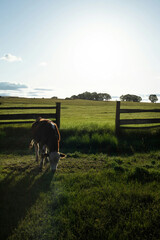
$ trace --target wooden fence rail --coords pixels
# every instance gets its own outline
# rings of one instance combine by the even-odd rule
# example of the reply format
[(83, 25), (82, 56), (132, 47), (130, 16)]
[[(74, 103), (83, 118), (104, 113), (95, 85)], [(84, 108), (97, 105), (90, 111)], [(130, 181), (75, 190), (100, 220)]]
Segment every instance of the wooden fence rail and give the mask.
[[(56, 110), (55, 113), (36, 113), (14, 114), (15, 113), (7, 114), (0, 114), (0, 124), (12, 124), (31, 123), (36, 119), (39, 117), (45, 118), (49, 118), (53, 120), (57, 125), (59, 129), (60, 127), (60, 117), (61, 103), (56, 103), (56, 106), (50, 107), (10, 107), (2, 108), (1, 106), (0, 110), (1, 112), (7, 110), (7, 111), (9, 110), (12, 112), (14, 112), (14, 110), (32, 110), (39, 109), (37, 110), (46, 109), (54, 109)], [(30, 120), (28, 121), (19, 121), (21, 120)], [(20, 120), (18, 121), (10, 121), (12, 120)]]
[(140, 113), (155, 112), (160, 113), (160, 109), (120, 109), (120, 101), (117, 101), (116, 106), (116, 117), (115, 124), (116, 134), (119, 134), (120, 128), (127, 129), (138, 129), (149, 128), (160, 127), (160, 125), (149, 126), (139, 127), (131, 127), (125, 126), (121, 127), (122, 125), (126, 125), (135, 124), (133, 125), (140, 124), (155, 124), (160, 123), (160, 118), (156, 118), (142, 119), (120, 119), (120, 114), (123, 113)]

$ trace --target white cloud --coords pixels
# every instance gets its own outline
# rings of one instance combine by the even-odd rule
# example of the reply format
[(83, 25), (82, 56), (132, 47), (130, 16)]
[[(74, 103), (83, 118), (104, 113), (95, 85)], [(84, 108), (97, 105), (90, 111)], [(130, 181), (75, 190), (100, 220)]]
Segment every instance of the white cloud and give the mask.
[(21, 62), (22, 60), (22, 58), (20, 57), (18, 57), (8, 53), (9, 54), (7, 54), (0, 58), (0, 60), (2, 60), (10, 62)]
[(24, 84), (15, 83), (5, 82), (0, 82), (0, 90), (18, 90), (24, 88), (29, 88)]
[(53, 89), (40, 88), (34, 88), (34, 90), (39, 91), (53, 91)]
[(47, 62), (41, 62), (39, 65), (43, 67), (47, 66), (48, 65)]

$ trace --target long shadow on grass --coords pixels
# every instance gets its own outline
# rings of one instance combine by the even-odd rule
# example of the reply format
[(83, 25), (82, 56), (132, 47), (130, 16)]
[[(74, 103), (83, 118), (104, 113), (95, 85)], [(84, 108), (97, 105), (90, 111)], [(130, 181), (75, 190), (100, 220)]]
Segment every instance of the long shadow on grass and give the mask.
[(0, 182), (0, 195), (1, 193), (0, 202), (0, 239), (3, 240), (8, 238), (13, 230), (17, 227), (20, 220), (24, 218), (27, 212), (30, 208), (35, 202), (39, 196), (41, 192), (46, 192), (49, 190), (51, 179), (52, 181), (53, 175), (48, 168), (43, 172), (40, 173), (38, 166), (33, 166), (27, 165), (23, 168), (17, 167), (16, 166), (8, 167), (8, 173), (4, 179), (4, 180)]

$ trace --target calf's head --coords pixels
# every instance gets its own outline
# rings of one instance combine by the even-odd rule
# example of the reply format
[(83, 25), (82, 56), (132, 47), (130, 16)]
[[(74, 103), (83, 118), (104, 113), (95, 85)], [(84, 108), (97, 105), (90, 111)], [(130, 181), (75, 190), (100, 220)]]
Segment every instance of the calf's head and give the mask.
[(64, 158), (65, 156), (65, 154), (57, 152), (51, 152), (49, 153), (50, 167), (53, 173), (56, 171), (58, 163), (60, 158)]

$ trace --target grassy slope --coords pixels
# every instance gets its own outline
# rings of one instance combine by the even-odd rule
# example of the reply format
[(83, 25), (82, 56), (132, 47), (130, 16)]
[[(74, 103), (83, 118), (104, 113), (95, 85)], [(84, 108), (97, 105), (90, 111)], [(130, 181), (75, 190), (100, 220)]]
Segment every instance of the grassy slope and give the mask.
[[(102, 125), (106, 124), (107, 119), (107, 123), (114, 124), (115, 112), (115, 102), (99, 102), (95, 101), (79, 100), (58, 100), (56, 101), (61, 102), (62, 106), (61, 113), (61, 128), (71, 128), (84, 125), (88, 125), (89, 124), (94, 123)], [(1, 103), (2, 101), (2, 103), (1, 107), (14, 106), (45, 106), (43, 105), (50, 106), (55, 106), (55, 100), (49, 99), (25, 99), (18, 98), (20, 99), (14, 98), (2, 98)], [(19, 113), (23, 110), (18, 110)], [(34, 112), (40, 110), (33, 110)], [(30, 110), (26, 110), (27, 113)], [(51, 110), (47, 110), (48, 113)], [(41, 111), (45, 112), (44, 110)]]
[[(1, 98), (1, 103), (2, 103), (1, 107), (14, 106), (45, 106), (43, 105), (50, 106), (55, 106), (55, 102), (61, 102), (62, 106), (61, 113), (61, 128), (63, 129), (74, 128), (80, 126), (94, 124), (98, 124), (98, 126), (103, 126), (105, 125), (114, 126), (115, 122), (115, 118), (116, 102), (109, 101), (109, 102), (94, 101), (80, 100), (63, 100), (41, 99), (36, 99), (14, 98)], [(121, 105), (122, 108), (137, 108), (148, 109), (160, 108), (160, 103), (155, 104), (149, 103), (134, 103), (122, 102)], [(125, 114), (121, 117), (123, 118), (125, 117), (130, 118), (133, 116), (136, 118), (152, 117), (150, 116), (156, 117), (160, 117), (160, 114), (156, 113), (151, 115), (151, 113), (142, 113), (141, 116), (138, 112), (138, 114)]]
[[(0, 239), (37, 239), (139, 239), (160, 239), (159, 223), (160, 209), (159, 211), (160, 174), (159, 131), (139, 132), (128, 131), (123, 133), (119, 139), (114, 134), (115, 110), (115, 102), (71, 101), (61, 100), (62, 104), (61, 133), (62, 137), (61, 146), (61, 150), (69, 155), (65, 160), (61, 161), (54, 177), (46, 166), (42, 172), (39, 172), (38, 166), (34, 161), (34, 156), (28, 150), (28, 144), (30, 139), (30, 135), (29, 131), (30, 125), (19, 127), (1, 127), (0, 138), (0, 191), (1, 195), (0, 208)], [(54, 105), (55, 101), (48, 99), (14, 99), (1, 98), (2, 106), (22, 105)], [(123, 107), (159, 108), (160, 104), (132, 103), (123, 103)], [(91, 154), (84, 154), (86, 152)]]
[[(92, 153), (101, 152), (112, 153), (132, 153), (136, 151), (148, 151), (159, 148), (159, 144), (158, 141), (160, 132), (156, 130), (146, 131), (129, 131), (125, 132), (118, 138), (116, 137), (114, 132), (115, 122), (115, 109), (116, 105), (115, 102), (103, 102), (79, 100), (57, 100), (62, 103), (61, 116), (61, 127), (60, 131), (62, 136), (61, 147), (62, 151), (71, 152), (78, 151)], [(9, 126), (2, 128), (1, 127), (0, 142), (1, 149), (4, 151), (8, 150), (8, 145), (10, 145), (10, 150), (27, 149), (31, 137), (29, 132), (30, 124), (26, 125), (20, 125), (13, 128)], [(2, 106), (16, 106), (55, 105), (55, 100), (47, 99), (37, 99), (1, 98)], [(122, 108), (143, 108), (141, 109), (150, 108), (160, 108), (160, 104), (140, 103), (130, 103), (122, 102)], [(135, 118), (144, 117), (160, 117), (160, 114), (142, 113), (140, 117), (139, 114), (134, 114)], [(121, 116), (124, 117), (130, 118), (132, 114)], [(14, 139), (15, 134), (18, 138)]]

